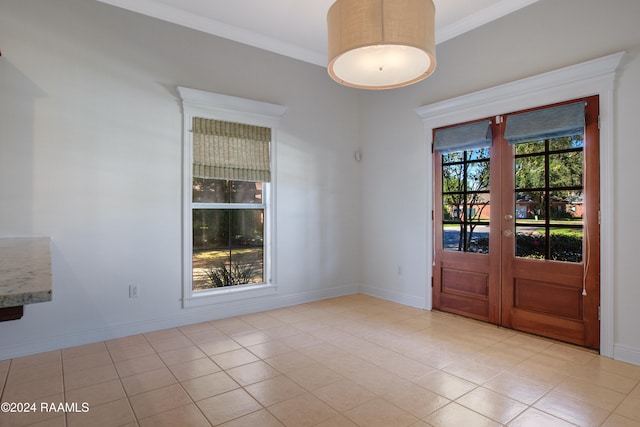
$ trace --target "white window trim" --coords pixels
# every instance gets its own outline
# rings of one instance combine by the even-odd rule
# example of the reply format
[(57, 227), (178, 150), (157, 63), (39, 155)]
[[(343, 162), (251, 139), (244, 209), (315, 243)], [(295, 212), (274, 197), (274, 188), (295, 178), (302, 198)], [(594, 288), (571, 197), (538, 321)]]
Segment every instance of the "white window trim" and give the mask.
[[(470, 121), (490, 116), (496, 116), (525, 109), (588, 96), (599, 95), (600, 131), (600, 149), (601, 265), (600, 290), (601, 294), (601, 327), (600, 354), (609, 357), (614, 357), (614, 236), (614, 213), (613, 148), (614, 144), (613, 125), (614, 89), (616, 71), (625, 52), (619, 52), (614, 54), (564, 68), (418, 108), (415, 111), (422, 120), (428, 147), (431, 147), (433, 129), (452, 124)], [(427, 201), (428, 212), (433, 210), (433, 164), (431, 153), (427, 161), (427, 186), (432, 192)], [(433, 245), (427, 245), (428, 272), (427, 277), (432, 277), (433, 253)], [(425, 299), (427, 310), (432, 308), (431, 287), (427, 287)], [(430, 222), (427, 229), (432, 230)]]
[[(183, 115), (183, 150), (182, 223), (183, 227), (182, 236), (183, 308), (195, 307), (275, 294), (277, 292), (275, 264), (273, 260), (275, 244), (275, 206), (277, 130), (281, 118), (288, 109), (283, 106), (182, 87), (176, 87), (182, 99)], [(271, 148), (270, 152), (271, 170), (271, 182), (264, 187), (265, 199), (265, 237), (264, 242), (265, 264), (264, 269), (265, 283), (254, 285), (244, 285), (194, 292), (192, 288), (192, 230), (191, 226), (192, 210), (191, 198), (192, 184), (192, 134), (191, 130), (193, 117), (199, 117), (240, 123), (271, 128)]]

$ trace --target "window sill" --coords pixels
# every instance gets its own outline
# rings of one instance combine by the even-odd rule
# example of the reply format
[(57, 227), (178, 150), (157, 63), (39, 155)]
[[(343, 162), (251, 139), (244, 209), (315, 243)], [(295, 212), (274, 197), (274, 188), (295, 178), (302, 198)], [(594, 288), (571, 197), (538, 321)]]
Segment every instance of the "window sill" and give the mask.
[(270, 284), (260, 284), (256, 285), (244, 285), (227, 287), (203, 291), (198, 291), (191, 294), (189, 298), (184, 298), (183, 303), (183, 308), (187, 308), (224, 303), (252, 298), (261, 297), (275, 294), (277, 291), (277, 286)]

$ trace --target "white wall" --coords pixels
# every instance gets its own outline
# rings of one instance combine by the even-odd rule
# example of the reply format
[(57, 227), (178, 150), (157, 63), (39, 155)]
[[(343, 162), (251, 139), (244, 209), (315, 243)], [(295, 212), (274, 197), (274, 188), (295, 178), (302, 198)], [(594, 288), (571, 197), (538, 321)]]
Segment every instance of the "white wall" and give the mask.
[[(640, 152), (635, 129), (640, 109), (640, 28), (636, 22), (640, 12), (640, 3), (636, 0), (615, 0), (604, 2), (597, 0), (541, 0), (533, 5), (437, 46), (438, 66), (433, 76), (414, 86), (393, 91), (363, 93), (360, 100), (363, 140), (363, 158), (362, 229), (363, 289), (370, 293), (417, 305), (424, 304), (430, 282), (430, 269), (427, 265), (427, 245), (431, 242), (430, 214), (424, 210), (428, 195), (424, 182), (430, 172), (430, 151), (426, 145), (420, 120), (414, 112), (415, 108), (625, 50), (615, 92), (614, 157), (615, 183), (614, 282), (615, 309), (614, 328), (615, 357), (640, 364), (640, 316), (637, 309), (640, 293), (637, 277), (637, 248), (640, 237), (640, 223), (634, 220), (640, 211), (640, 201), (635, 192), (637, 164)], [(412, 264), (404, 267), (402, 275), (397, 274), (397, 264)]]
[[(0, 237), (46, 235), (52, 238), (53, 301), (25, 306), (25, 315), (21, 320), (0, 323), (0, 359), (103, 339), (355, 292), (359, 281), (359, 199), (352, 197), (360, 191), (359, 164), (352, 158), (358, 144), (358, 92), (335, 85), (324, 69), (95, 2), (84, 0), (3, 0), (0, 4), (0, 202)], [(181, 152), (182, 118), (176, 85), (288, 106), (288, 111), (282, 119), (277, 150), (277, 296), (238, 303), (181, 309)], [(128, 299), (128, 286), (134, 282), (140, 285), (140, 298)]]

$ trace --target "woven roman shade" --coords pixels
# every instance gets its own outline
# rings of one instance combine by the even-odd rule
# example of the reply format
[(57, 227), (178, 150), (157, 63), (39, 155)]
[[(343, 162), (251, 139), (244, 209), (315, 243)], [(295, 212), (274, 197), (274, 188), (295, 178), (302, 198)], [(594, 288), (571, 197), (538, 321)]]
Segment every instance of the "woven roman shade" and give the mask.
[(258, 182), (270, 182), (270, 166), (269, 147), (271, 139), (271, 129), (263, 127), (237, 123), (194, 117), (192, 125), (193, 139), (193, 176), (199, 178), (232, 180)]
[(509, 144), (515, 144), (551, 138), (556, 138), (583, 133), (585, 124), (585, 102), (579, 102), (541, 109), (528, 112), (507, 115), (504, 138), (508, 140)]
[(459, 151), (490, 147), (492, 144), (492, 134), (490, 126), (491, 120), (484, 121), (444, 128), (436, 129), (434, 139), (434, 149), (443, 154)]

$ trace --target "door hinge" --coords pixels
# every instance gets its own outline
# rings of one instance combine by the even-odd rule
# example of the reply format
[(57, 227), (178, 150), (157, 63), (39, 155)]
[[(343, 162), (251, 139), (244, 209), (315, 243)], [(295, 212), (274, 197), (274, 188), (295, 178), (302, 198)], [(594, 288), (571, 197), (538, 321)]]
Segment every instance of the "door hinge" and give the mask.
[(602, 116), (598, 115), (598, 129), (602, 128), (601, 127), (601, 117)]
[(598, 320), (601, 320), (601, 306), (598, 306)]
[(602, 211), (598, 210), (598, 223), (600, 226), (601, 222), (601, 212)]

